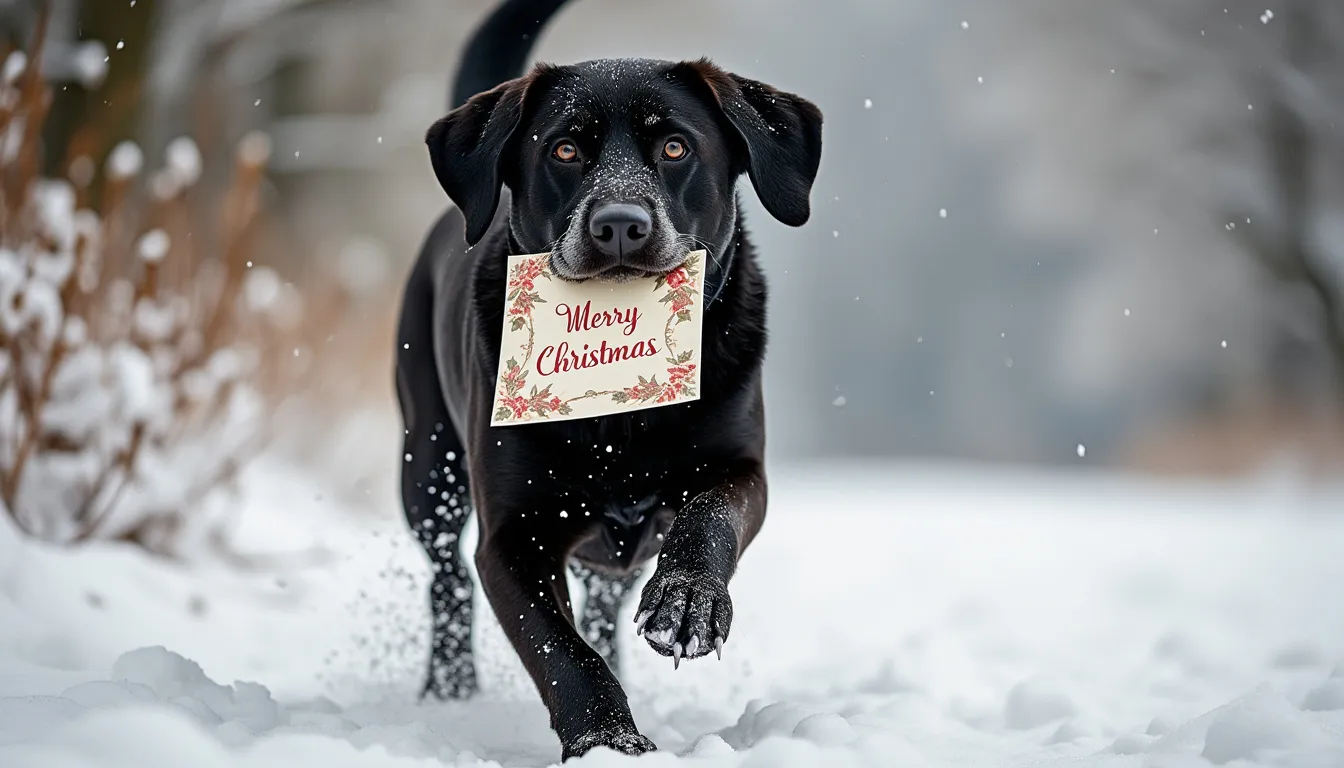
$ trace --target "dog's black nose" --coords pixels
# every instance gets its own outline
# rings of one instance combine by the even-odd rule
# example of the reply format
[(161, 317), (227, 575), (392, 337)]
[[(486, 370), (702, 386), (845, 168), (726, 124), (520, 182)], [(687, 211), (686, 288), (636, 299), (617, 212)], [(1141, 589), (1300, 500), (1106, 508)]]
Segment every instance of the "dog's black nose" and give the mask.
[(641, 205), (629, 203), (606, 203), (594, 210), (590, 216), (589, 229), (591, 237), (596, 247), (605, 254), (618, 257), (632, 253), (644, 245), (652, 228), (652, 218), (648, 211)]

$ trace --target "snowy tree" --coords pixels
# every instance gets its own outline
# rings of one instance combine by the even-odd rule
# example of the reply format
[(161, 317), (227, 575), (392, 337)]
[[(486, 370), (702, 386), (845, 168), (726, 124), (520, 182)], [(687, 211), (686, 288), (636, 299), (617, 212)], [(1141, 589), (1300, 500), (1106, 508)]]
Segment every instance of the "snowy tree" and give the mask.
[(973, 133), (1005, 150), (1010, 206), (1030, 226), (1092, 244), (1092, 267), (1061, 326), (1063, 382), (1079, 392), (1117, 396), (1191, 384), (1205, 396), (1245, 394), (1224, 389), (1227, 381), (1257, 392), (1273, 387), (1281, 398), (1323, 393), (1336, 400), (1344, 397), (1344, 72), (1344, 5), (1335, 0), (1297, 0), (1257, 5), (1242, 1), (983, 0), (967, 15), (955, 60), (954, 104)]

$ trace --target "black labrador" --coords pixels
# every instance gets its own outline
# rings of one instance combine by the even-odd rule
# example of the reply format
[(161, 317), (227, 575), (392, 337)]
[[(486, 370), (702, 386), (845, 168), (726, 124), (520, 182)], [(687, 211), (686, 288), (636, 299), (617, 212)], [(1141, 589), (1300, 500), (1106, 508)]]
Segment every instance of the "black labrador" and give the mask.
[[(538, 66), (521, 75), (535, 36), (565, 0), (505, 0), (471, 39), (454, 86), (453, 110), (429, 129), (426, 138), (434, 172), (454, 204), (429, 233), (405, 288), (397, 341), (396, 382), (405, 430), (402, 494), (407, 521), (432, 560), (432, 645), (425, 693), (442, 699), (468, 698), (478, 690), (471, 645), (473, 588), (458, 539), (473, 509), (480, 533), (475, 562), (486, 597), (548, 708), (566, 759), (601, 745), (634, 755), (656, 748), (636, 727), (618, 678), (614, 620), (644, 561), (659, 557), (636, 610), (639, 632), (656, 652), (679, 661), (721, 652), (733, 619), (727, 583), (764, 519), (767, 498), (761, 372), (765, 341), (766, 286), (742, 223), (734, 185), (745, 172), (770, 215), (796, 227), (809, 219), (809, 194), (820, 162), (822, 114), (811, 102), (701, 61), (601, 60), (566, 66)], [(708, 249), (700, 400), (598, 418), (502, 428), (489, 427), (499, 354), (508, 255), (551, 251), (553, 272), (564, 280), (609, 279), (668, 272), (700, 246)], [(587, 589), (577, 620), (565, 577), (572, 567)]]

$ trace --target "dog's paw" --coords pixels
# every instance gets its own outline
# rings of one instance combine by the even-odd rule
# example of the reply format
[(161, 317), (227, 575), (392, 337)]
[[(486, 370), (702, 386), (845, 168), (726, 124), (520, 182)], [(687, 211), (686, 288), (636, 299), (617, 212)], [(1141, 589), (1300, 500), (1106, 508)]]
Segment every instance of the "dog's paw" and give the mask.
[(636, 730), (607, 730), (586, 734), (563, 747), (562, 761), (581, 756), (594, 748), (605, 747), (627, 755), (637, 756), (657, 749), (655, 744)]
[(682, 658), (693, 659), (715, 652), (721, 657), (723, 644), (728, 636), (732, 618), (732, 603), (726, 585), (721, 579), (706, 573), (659, 567), (645, 587), (636, 616), (637, 634), (642, 635), (652, 648), (662, 655), (672, 657), (677, 667)]

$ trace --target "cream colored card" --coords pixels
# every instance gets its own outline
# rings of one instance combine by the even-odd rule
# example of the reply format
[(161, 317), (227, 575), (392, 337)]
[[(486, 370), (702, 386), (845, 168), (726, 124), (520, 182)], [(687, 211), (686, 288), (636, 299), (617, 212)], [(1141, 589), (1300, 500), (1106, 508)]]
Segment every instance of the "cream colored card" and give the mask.
[(704, 251), (691, 252), (682, 266), (666, 274), (622, 282), (593, 279), (577, 282), (561, 280), (550, 272), (550, 254), (512, 256), (509, 260), (500, 361), (491, 426), (503, 426), (594, 417), (698, 400), (704, 298), (703, 273)]

